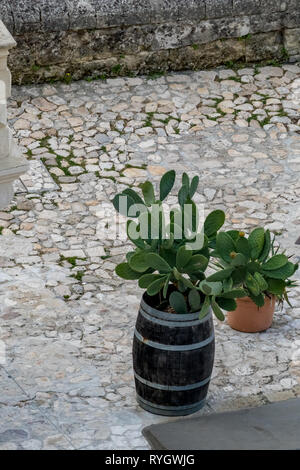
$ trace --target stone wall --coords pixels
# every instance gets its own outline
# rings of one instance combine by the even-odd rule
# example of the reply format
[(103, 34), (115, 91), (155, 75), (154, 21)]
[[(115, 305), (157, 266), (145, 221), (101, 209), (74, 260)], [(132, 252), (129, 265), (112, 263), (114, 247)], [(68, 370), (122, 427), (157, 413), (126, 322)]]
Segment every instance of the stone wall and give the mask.
[(1, 0), (0, 16), (17, 41), (18, 46), (9, 57), (14, 83), (60, 79), (78, 79), (84, 76), (122, 75), (130, 73), (147, 73), (170, 69), (177, 70), (212, 67), (231, 61), (255, 62), (274, 59), (296, 61), (300, 56), (300, 0), (92, 0)]

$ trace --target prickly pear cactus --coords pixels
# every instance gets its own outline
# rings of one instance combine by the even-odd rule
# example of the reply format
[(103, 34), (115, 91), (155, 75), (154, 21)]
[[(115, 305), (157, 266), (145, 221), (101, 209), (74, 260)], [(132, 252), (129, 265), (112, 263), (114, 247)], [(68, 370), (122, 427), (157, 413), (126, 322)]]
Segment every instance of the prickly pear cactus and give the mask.
[(275, 245), (275, 235), (271, 241), (270, 231), (262, 228), (255, 228), (246, 239), (244, 232), (235, 231), (219, 232), (216, 238), (216, 248), (212, 254), (216, 261), (216, 265), (224, 268), (208, 278), (208, 280), (216, 281), (219, 280), (223, 282), (223, 286), (230, 284), (234, 287), (238, 287), (244, 289), (246, 293), (259, 307), (264, 305), (265, 296), (275, 295), (279, 301), (288, 300), (288, 288), (292, 288), (296, 283), (289, 279), (295, 272), (298, 268), (298, 264), (292, 263), (284, 253), (278, 253), (280, 247)]

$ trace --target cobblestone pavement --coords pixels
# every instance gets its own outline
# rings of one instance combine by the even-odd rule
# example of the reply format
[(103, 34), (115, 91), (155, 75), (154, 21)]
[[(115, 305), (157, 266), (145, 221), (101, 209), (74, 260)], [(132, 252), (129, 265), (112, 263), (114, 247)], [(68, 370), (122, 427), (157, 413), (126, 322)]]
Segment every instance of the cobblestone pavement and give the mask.
[[(148, 176), (156, 183), (165, 170), (170, 168), (200, 175), (200, 188), (196, 200), (204, 203), (206, 212), (219, 207), (227, 211), (227, 224), (246, 230), (260, 224), (276, 233), (289, 253), (299, 258), (299, 246), (294, 243), (299, 236), (300, 214), (299, 200), (300, 194), (300, 67), (294, 64), (230, 70), (201, 71), (150, 78), (146, 77), (50, 84), (42, 86), (15, 87), (9, 109), (11, 127), (31, 165), (31, 171), (16, 184), (16, 196), (10, 208), (0, 213), (0, 345), (2, 349), (0, 412), (0, 449), (148, 449), (147, 444), (141, 434), (142, 426), (169, 419), (152, 415), (140, 409), (135, 402), (131, 357), (132, 334), (141, 294), (134, 281), (124, 283), (114, 275), (114, 268), (131, 246), (126, 241), (114, 240), (108, 227), (114, 214), (110, 201), (115, 193), (126, 186), (136, 186)], [(291, 296), (293, 307), (277, 311), (272, 328), (262, 334), (241, 334), (216, 321), (216, 354), (214, 371), (206, 407), (200, 413), (251, 406), (300, 395), (300, 304), (298, 287)]]

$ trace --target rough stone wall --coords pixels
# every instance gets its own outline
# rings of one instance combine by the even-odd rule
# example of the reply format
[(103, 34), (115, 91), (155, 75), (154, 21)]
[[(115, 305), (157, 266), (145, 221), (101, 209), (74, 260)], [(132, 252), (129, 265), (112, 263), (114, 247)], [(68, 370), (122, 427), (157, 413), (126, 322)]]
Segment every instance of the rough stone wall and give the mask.
[(15, 83), (68, 78), (78, 79), (84, 76), (121, 75), (131, 73), (145, 73), (170, 69), (176, 70), (211, 67), (231, 61), (253, 62), (274, 59), (298, 60), (300, 56), (300, 0), (92, 0), (0, 0), (0, 17), (17, 40), (18, 46), (10, 56), (10, 65)]

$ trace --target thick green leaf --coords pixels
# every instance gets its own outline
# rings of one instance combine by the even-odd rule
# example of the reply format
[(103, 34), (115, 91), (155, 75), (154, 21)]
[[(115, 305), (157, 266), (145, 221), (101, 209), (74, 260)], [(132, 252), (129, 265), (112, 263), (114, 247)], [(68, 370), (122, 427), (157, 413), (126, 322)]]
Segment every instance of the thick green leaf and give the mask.
[(247, 267), (245, 266), (240, 266), (235, 268), (231, 275), (234, 285), (240, 284), (243, 283), (245, 278), (247, 274)]
[(201, 281), (205, 279), (205, 274), (203, 272), (199, 271), (200, 272), (193, 273), (189, 273), (190, 278), (194, 281), (198, 281), (197, 280)]
[(201, 319), (205, 317), (208, 313), (210, 308), (211, 303), (210, 301), (210, 297), (208, 296), (206, 296), (202, 305), (199, 315), (199, 319)]
[(177, 291), (173, 291), (175, 292), (172, 292), (169, 298), (169, 301), (171, 306), (175, 311), (176, 313), (180, 314), (184, 314), (188, 313), (186, 301), (184, 295)]
[(153, 282), (164, 277), (163, 275), (155, 274), (143, 274), (139, 279), (138, 284), (140, 288), (144, 288), (145, 289)]
[(254, 272), (259, 272), (260, 270), (260, 264), (258, 262), (252, 261), (247, 264), (247, 271), (251, 273), (252, 274), (256, 273)]
[(199, 287), (202, 292), (208, 295), (213, 295), (215, 296), (220, 294), (222, 290), (223, 284), (222, 286), (222, 282), (207, 282), (207, 280), (203, 280), (199, 285)]
[(140, 238), (139, 235), (139, 225), (134, 222), (135, 221), (129, 220), (127, 222), (127, 235), (131, 242), (132, 241), (138, 248), (143, 249), (145, 249), (146, 245), (145, 241)]
[(131, 268), (135, 271), (142, 273), (148, 270), (149, 269), (149, 265), (146, 259), (147, 253), (143, 251), (144, 252), (141, 252), (137, 253), (130, 257), (129, 264)]
[(219, 297), (218, 298), (217, 296), (216, 301), (220, 307), (224, 310), (229, 311), (233, 311), (237, 308), (237, 304), (235, 300), (234, 299)]
[(198, 311), (200, 310), (201, 302), (201, 298), (199, 292), (195, 289), (191, 289), (188, 295), (188, 299), (190, 307), (192, 312)]
[(133, 199), (135, 203), (140, 205), (144, 207), (143, 211), (145, 211), (147, 210), (145, 206), (144, 202), (140, 196), (133, 190), (130, 188), (126, 188), (123, 192), (122, 190), (122, 194), (128, 195), (131, 199)]
[(161, 274), (144, 274), (139, 278), (139, 282), (138, 283), (140, 288), (143, 289), (147, 289), (147, 287), (149, 287), (152, 282), (156, 281), (161, 278), (165, 276)]
[(267, 290), (268, 286), (268, 284), (267, 282), (261, 274), (257, 272), (255, 272), (253, 277), (257, 282), (261, 291), (263, 292), (263, 291)]
[(266, 271), (266, 270), (269, 271), (276, 270), (282, 267), (286, 264), (287, 264), (288, 260), (287, 256), (283, 254), (278, 254), (269, 259), (267, 262), (262, 265), (262, 269)]
[(223, 225), (225, 221), (225, 213), (221, 210), (216, 210), (212, 212), (206, 217), (204, 224), (204, 231), (207, 236), (210, 237), (217, 233), (218, 231)]
[(169, 274), (166, 279), (163, 290), (163, 297), (166, 298), (167, 296), (169, 284), (171, 276), (170, 274)]
[(132, 256), (134, 256), (136, 253), (136, 251), (130, 251), (132, 252), (127, 252), (126, 255), (126, 259), (129, 264), (129, 262)]
[(237, 253), (235, 257), (232, 260), (231, 265), (236, 267), (241, 266), (245, 266), (247, 262), (247, 258), (241, 253)]
[(199, 289), (205, 294), (207, 295), (211, 295), (212, 289), (209, 284), (209, 283), (206, 282), (206, 280), (202, 280), (204, 281), (201, 281), (199, 285)]
[(214, 313), (218, 320), (223, 321), (225, 320), (225, 317), (221, 309), (214, 298), (212, 298), (211, 303), (212, 308)]
[(155, 252), (158, 246), (159, 241), (155, 239), (151, 241), (151, 251), (154, 252)]
[(181, 278), (181, 274), (180, 273), (175, 266), (173, 269), (173, 272), (175, 279), (179, 280)]
[(195, 203), (191, 200), (189, 196), (188, 196), (184, 203), (184, 207), (182, 208), (183, 216), (183, 224), (185, 237), (189, 237), (189, 239), (193, 239), (195, 238), (195, 234), (197, 234), (199, 222), (199, 216), (198, 209)]
[(182, 175), (182, 185), (184, 185), (188, 187), (188, 189), (190, 184), (189, 179), (189, 175), (188, 177), (187, 173), (184, 172)]
[(151, 253), (146, 255), (146, 261), (150, 267), (156, 270), (164, 272), (170, 272), (172, 270), (170, 266), (162, 257), (155, 253)]
[(189, 196), (189, 187), (186, 185), (182, 185), (178, 193), (178, 201), (181, 207), (183, 207), (185, 203), (186, 203)]
[(140, 278), (141, 277), (141, 273), (135, 271), (130, 267), (128, 263), (122, 263), (118, 265), (117, 264), (115, 271), (118, 276), (124, 279), (129, 280), (136, 280)]
[(191, 259), (193, 254), (192, 250), (187, 250), (184, 244), (178, 249), (176, 257), (176, 266), (179, 271), (183, 271), (181, 270), (188, 264)]
[(185, 265), (184, 270), (186, 272), (190, 274), (190, 273), (194, 273), (200, 271), (204, 272), (206, 269), (208, 264), (208, 260), (205, 256), (198, 254), (192, 256), (189, 262)]
[(286, 287), (286, 283), (284, 280), (280, 279), (273, 279), (269, 278), (268, 280), (267, 278), (268, 286), (268, 291), (272, 294), (277, 295), (281, 295), (283, 294)]
[(187, 290), (188, 288), (179, 278), (178, 283), (178, 290), (183, 293), (185, 293)]
[(233, 281), (231, 277), (226, 279), (223, 282), (223, 292), (226, 293), (232, 290), (233, 286)]
[(294, 274), (295, 270), (295, 266), (293, 263), (289, 262), (284, 265), (284, 266), (277, 270), (267, 271), (262, 271), (262, 274), (264, 274), (267, 276), (272, 276), (273, 279), (286, 279), (290, 277)]
[(234, 289), (229, 291), (228, 291), (222, 294), (223, 299), (224, 298), (228, 298), (233, 299), (245, 297), (247, 296), (247, 292), (243, 289)]
[(154, 281), (148, 286), (147, 291), (148, 295), (152, 296), (155, 295), (160, 292), (164, 285), (166, 280), (166, 276), (162, 277), (161, 278)]
[(241, 233), (237, 230), (230, 230), (225, 232), (231, 237), (234, 242), (238, 242), (236, 241), (238, 240), (240, 236), (239, 233)]
[(171, 268), (174, 268), (176, 265), (176, 253), (175, 249), (170, 250), (163, 248), (161, 248), (160, 251), (160, 256), (169, 264)]
[(147, 206), (150, 206), (155, 203), (155, 196), (153, 184), (149, 181), (147, 181), (143, 183), (139, 186), (141, 187), (145, 202), (146, 202)]
[(170, 170), (163, 175), (160, 182), (160, 200), (163, 201), (168, 195), (172, 189), (174, 185), (176, 175), (174, 170)]
[(271, 246), (271, 237), (269, 229), (268, 228), (265, 232), (265, 237), (263, 249), (258, 259), (260, 262), (264, 262), (267, 258), (269, 254)]
[(247, 239), (243, 237), (239, 237), (236, 242), (236, 249), (238, 253), (242, 253), (247, 259), (247, 260), (250, 258), (251, 254), (251, 252), (249, 244)]
[(260, 295), (255, 296), (251, 294), (250, 297), (253, 301), (258, 307), (262, 307), (264, 304), (264, 295), (262, 294), (258, 294)]
[(261, 292), (260, 286), (253, 276), (249, 273), (246, 276), (245, 280), (245, 284), (246, 286), (250, 291), (253, 296), (258, 296)]
[(207, 277), (207, 281), (211, 282), (218, 281), (222, 281), (230, 277), (232, 273), (233, 269), (232, 268), (228, 268), (219, 271)]
[(254, 261), (255, 260), (261, 255), (264, 245), (265, 241), (265, 234), (264, 229), (259, 227), (259, 228), (254, 229), (250, 234), (248, 238), (248, 241), (251, 252), (251, 257)]
[(199, 176), (194, 176), (191, 182), (190, 187), (189, 194), (190, 198), (192, 198), (197, 190), (199, 183)]
[(217, 251), (223, 260), (229, 263), (232, 261), (231, 254), (232, 253), (236, 251), (235, 243), (234, 242), (232, 238), (227, 233), (223, 232), (222, 232), (217, 235), (216, 242)]
[(179, 277), (180, 275), (179, 279), (185, 286), (190, 288), (193, 289), (194, 287), (193, 283), (187, 278), (180, 274)]

